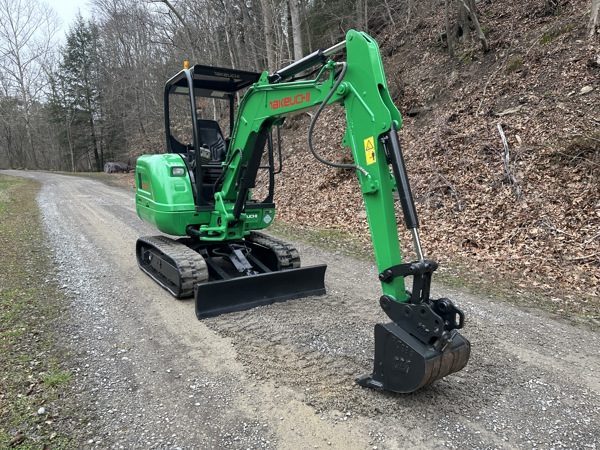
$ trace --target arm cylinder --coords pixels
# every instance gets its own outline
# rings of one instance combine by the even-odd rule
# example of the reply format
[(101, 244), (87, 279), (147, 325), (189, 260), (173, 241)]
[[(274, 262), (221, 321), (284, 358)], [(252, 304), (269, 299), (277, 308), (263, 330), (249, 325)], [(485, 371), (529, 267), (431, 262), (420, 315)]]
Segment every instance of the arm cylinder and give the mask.
[(408, 230), (417, 229), (419, 225), (413, 198), (399, 141), (394, 123), (392, 123), (391, 130), (385, 135), (389, 138), (387, 148), (396, 180), (404, 218)]

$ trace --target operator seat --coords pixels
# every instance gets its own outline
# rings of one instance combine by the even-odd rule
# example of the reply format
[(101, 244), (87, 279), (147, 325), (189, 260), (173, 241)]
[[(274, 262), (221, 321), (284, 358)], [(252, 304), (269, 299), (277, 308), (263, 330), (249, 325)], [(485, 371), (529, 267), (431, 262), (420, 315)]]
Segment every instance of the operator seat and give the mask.
[(223, 137), (219, 124), (215, 120), (197, 119), (197, 125), (200, 141), (199, 146), (208, 148), (210, 153), (210, 159), (208, 164), (202, 164), (202, 184), (197, 188), (201, 194), (201, 202), (205, 205), (214, 205), (214, 185), (221, 176), (223, 171), (222, 163), (226, 158), (227, 144)]
[(211, 156), (211, 162), (221, 162), (225, 160), (227, 146), (218, 123), (214, 120), (198, 119), (197, 124), (201, 142), (199, 144), (205, 146), (210, 150)]

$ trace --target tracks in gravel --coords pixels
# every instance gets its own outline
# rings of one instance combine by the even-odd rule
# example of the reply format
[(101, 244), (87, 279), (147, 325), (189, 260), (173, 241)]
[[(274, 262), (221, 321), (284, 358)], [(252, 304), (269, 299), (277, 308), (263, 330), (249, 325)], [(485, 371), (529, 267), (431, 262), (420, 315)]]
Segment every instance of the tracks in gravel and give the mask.
[(219, 448), (332, 448), (336, 449), (465, 448), (558, 448), (592, 449), (600, 433), (600, 336), (596, 333), (558, 321), (542, 314), (440, 287), (435, 296), (447, 296), (463, 309), (468, 320), (463, 334), (472, 342), (472, 359), (464, 370), (411, 395), (397, 395), (357, 387), (353, 379), (372, 370), (374, 323), (387, 321), (377, 304), (380, 293), (375, 266), (297, 242), (304, 266), (328, 262), (326, 281), (328, 294), (197, 321), (192, 303), (174, 300), (136, 267), (135, 242), (138, 236), (156, 233), (136, 218), (132, 193), (77, 178), (27, 172), (44, 182), (40, 205), (72, 302), (73, 322), (67, 327), (76, 352), (74, 400), (94, 414), (93, 425), (82, 427), (82, 448)]

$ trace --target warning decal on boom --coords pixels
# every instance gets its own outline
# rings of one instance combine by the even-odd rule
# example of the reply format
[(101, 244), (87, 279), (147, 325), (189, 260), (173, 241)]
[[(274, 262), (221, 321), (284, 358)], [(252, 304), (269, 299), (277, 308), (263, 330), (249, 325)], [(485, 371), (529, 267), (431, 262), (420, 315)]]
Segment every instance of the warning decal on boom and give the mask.
[(367, 165), (370, 165), (375, 163), (376, 161), (376, 157), (374, 145), (374, 140), (373, 136), (370, 137), (364, 140), (364, 144), (366, 161)]

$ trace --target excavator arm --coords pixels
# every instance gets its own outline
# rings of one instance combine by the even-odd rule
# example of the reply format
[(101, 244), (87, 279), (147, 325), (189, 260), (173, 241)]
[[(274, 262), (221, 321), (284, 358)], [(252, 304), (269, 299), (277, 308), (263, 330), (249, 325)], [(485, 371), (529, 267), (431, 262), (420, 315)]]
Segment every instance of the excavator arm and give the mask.
[[(199, 230), (207, 236), (242, 235), (245, 204), (254, 185), (268, 133), (273, 126), (281, 124), (286, 117), (306, 110), (318, 108), (309, 132), (309, 142), (316, 117), (326, 104), (337, 103), (345, 107), (347, 127), (342, 143), (351, 148), (354, 162), (349, 168), (356, 171), (364, 201), (383, 294), (379, 303), (393, 323), (375, 326), (375, 361), (373, 373), (357, 380), (361, 385), (401, 392), (411, 392), (449, 374), (460, 370), (467, 364), (470, 354), (470, 343), (456, 331), (464, 326), (464, 314), (448, 299), (430, 299), (431, 276), (438, 264), (424, 258), (418, 234), (418, 221), (397, 133), (402, 123), (400, 114), (390, 98), (379, 49), (375, 41), (365, 33), (349, 31), (344, 42), (322, 52), (316, 52), (286, 68), (272, 74), (263, 73), (258, 82), (249, 88), (240, 104), (226, 161), (221, 189), (215, 193), (215, 220)], [(405, 224), (411, 232), (418, 261), (402, 263), (393, 192), (398, 190)], [(313, 80), (296, 81), (292, 78), (316, 65), (322, 66)], [(345, 47), (347, 55), (346, 62), (335, 62), (327, 57)], [(405, 277), (413, 277), (412, 292), (406, 293)]]
[[(292, 70), (286, 69), (271, 75), (265, 71), (258, 82), (247, 91), (240, 104), (229, 147), (221, 188), (215, 195), (216, 212), (212, 224), (200, 228), (201, 233), (218, 238), (243, 234), (244, 205), (255, 182), (268, 133), (273, 126), (281, 124), (287, 116), (333, 103), (340, 103), (345, 107), (347, 127), (342, 143), (351, 148), (356, 172), (363, 196), (379, 271), (383, 272), (402, 263), (393, 193), (400, 186), (403, 210), (409, 228), (417, 230), (418, 224), (396, 132), (402, 124), (401, 116), (390, 97), (378, 47), (375, 41), (367, 34), (351, 30), (345, 42), (336, 46), (335, 50), (347, 49), (346, 62), (337, 63), (332, 60), (322, 63), (327, 51), (311, 55), (293, 65)], [(407, 297), (403, 277), (391, 277), (382, 283), (384, 294), (395, 300), (405, 302)], [(313, 80), (299, 81), (281, 80), (282, 76), (293, 77), (298, 69), (305, 69), (310, 62), (323, 65)], [(390, 172), (390, 163), (394, 169)]]

